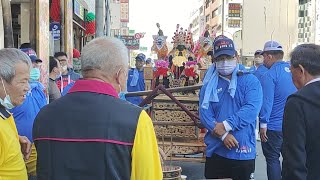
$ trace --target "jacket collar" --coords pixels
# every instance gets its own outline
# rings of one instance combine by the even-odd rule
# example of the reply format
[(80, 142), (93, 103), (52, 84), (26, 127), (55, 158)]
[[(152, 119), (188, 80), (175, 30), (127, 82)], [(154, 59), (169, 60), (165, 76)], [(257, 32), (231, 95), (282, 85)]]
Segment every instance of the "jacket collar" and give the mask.
[(76, 81), (72, 88), (69, 90), (68, 95), (69, 93), (82, 92), (90, 92), (102, 94), (109, 95), (114, 97), (119, 98), (118, 94), (115, 89), (111, 84), (104, 82), (103, 82), (96, 80), (90, 80), (82, 79), (84, 80), (80, 80)]
[(7, 111), (5, 107), (0, 104), (0, 119), (1, 117), (4, 121), (5, 120), (11, 116), (11, 114)]

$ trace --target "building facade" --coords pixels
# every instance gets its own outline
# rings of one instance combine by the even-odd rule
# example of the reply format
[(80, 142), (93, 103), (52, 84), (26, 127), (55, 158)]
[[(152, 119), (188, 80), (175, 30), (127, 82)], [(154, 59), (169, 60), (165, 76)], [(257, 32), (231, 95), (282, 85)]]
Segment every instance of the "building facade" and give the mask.
[(242, 4), (243, 0), (205, 0), (204, 3), (204, 11), (206, 24), (209, 24), (213, 32), (214, 32), (218, 35), (222, 34), (232, 39), (234, 38), (235, 33), (241, 30), (242, 24)]
[(193, 36), (193, 40), (195, 41), (198, 40), (201, 34), (204, 29), (205, 25), (205, 19), (203, 5), (203, 0), (196, 0), (196, 2), (194, 6), (194, 8), (190, 14), (189, 20), (192, 25), (191, 30)]
[(115, 36), (123, 35), (128, 36), (129, 34), (129, 29), (128, 25), (129, 21), (129, 0), (110, 0), (110, 12), (111, 16), (110, 25), (111, 33), (110, 33), (112, 37)]
[(298, 24), (298, 44), (307, 43), (315, 43), (319, 44), (320, 42), (320, 13), (320, 1), (314, 0), (299, 0)]
[(242, 27), (242, 41), (241, 54), (243, 57), (244, 63), (248, 63), (250, 66), (254, 52), (258, 49), (263, 49), (264, 44), (266, 41), (273, 40), (277, 41), (282, 45), (284, 50), (287, 58), (288, 53), (296, 46), (297, 42), (297, 30), (298, 4), (298, 0), (272, 0), (268, 1), (262, 0), (243, 0), (243, 11), (242, 18), (243, 16)]

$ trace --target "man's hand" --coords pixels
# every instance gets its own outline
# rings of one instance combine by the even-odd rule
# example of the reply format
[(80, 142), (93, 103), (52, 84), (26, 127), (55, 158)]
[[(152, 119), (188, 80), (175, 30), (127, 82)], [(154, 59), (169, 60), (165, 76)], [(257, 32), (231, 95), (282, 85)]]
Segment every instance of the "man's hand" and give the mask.
[(267, 134), (267, 128), (260, 128), (260, 138), (262, 142), (267, 142), (268, 139)]
[(223, 123), (216, 123), (215, 121), (215, 128), (214, 128), (212, 133), (214, 133), (212, 134), (220, 138), (221, 137), (226, 133), (226, 130)]
[(233, 135), (229, 133), (226, 137), (223, 142), (226, 147), (230, 150), (233, 148), (239, 148), (239, 144), (238, 142)]
[(30, 156), (31, 152), (31, 143), (27, 137), (25, 136), (19, 136), (19, 140), (21, 147), (21, 151), (24, 156), (24, 160), (28, 160)]

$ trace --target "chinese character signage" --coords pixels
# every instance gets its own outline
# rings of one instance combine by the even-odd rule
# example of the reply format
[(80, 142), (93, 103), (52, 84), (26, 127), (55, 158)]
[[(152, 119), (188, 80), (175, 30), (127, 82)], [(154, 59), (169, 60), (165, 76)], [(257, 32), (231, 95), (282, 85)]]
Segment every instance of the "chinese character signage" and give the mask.
[(54, 40), (60, 40), (60, 34), (61, 28), (60, 23), (56, 22), (52, 22), (51, 24), (50, 22), (50, 30), (52, 34)]
[(74, 11), (75, 15), (76, 15), (82, 20), (84, 20), (84, 7), (77, 1), (79, 0), (74, 0)]
[(237, 19), (229, 19), (228, 22), (228, 27), (233, 28), (240, 28), (241, 24), (241, 21)]
[(120, 21), (123, 22), (129, 22), (129, 0), (121, 0), (120, 3)]
[(129, 34), (129, 28), (127, 27), (121, 27), (121, 35), (123, 35), (128, 36)]
[(117, 36), (118, 39), (122, 40), (126, 47), (131, 50), (139, 50), (140, 45), (140, 41), (139, 39), (135, 39), (135, 37), (133, 36)]
[(240, 17), (241, 5), (240, 3), (229, 3), (229, 17)]

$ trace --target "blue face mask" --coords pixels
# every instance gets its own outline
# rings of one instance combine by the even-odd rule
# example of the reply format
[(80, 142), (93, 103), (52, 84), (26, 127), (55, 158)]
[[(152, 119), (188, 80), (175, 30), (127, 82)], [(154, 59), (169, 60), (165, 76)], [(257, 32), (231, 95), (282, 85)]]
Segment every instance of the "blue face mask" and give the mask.
[(5, 97), (3, 101), (0, 97), (0, 101), (1, 105), (3, 105), (5, 108), (10, 109), (11, 109), (15, 107), (12, 103), (10, 97), (7, 93), (3, 82), (3, 79), (1, 78), (2, 83), (4, 91), (5, 91), (6, 96)]
[(41, 76), (40, 71), (38, 68), (32, 68), (30, 72), (30, 80), (33, 81), (38, 81), (40, 78), (40, 74)]
[(126, 100), (125, 94), (129, 92), (125, 91), (127, 90), (123, 91), (122, 90), (120, 83), (119, 85), (120, 93), (119, 91), (118, 95), (121, 100), (127, 101)]

